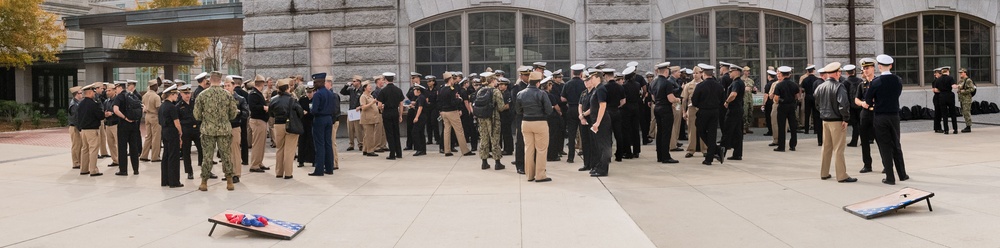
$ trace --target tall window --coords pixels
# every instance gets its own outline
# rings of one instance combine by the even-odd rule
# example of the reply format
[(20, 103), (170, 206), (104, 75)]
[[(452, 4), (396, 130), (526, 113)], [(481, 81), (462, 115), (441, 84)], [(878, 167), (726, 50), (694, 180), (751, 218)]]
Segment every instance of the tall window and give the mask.
[[(763, 78), (764, 67), (784, 65), (803, 70), (807, 62), (808, 46), (808, 31), (805, 23), (762, 11), (710, 10), (669, 21), (665, 25), (665, 40), (666, 60), (682, 67), (692, 68), (699, 63), (727, 62), (742, 66), (748, 66), (752, 69), (746, 72), (761, 88)], [(713, 41), (711, 34), (715, 36)]]
[(421, 73), (440, 76), (444, 71), (462, 71), (478, 73), (488, 68), (507, 71), (510, 76), (518, 66), (540, 61), (547, 62), (552, 71), (562, 69), (568, 75), (572, 52), (570, 25), (565, 22), (520, 11), (492, 12), (481, 12), (469, 11), (420, 24), (414, 28), (414, 62), (416, 71)]
[(991, 32), (992, 25), (957, 14), (952, 15), (938, 14), (919, 14), (890, 22), (884, 25), (885, 53), (894, 57), (895, 61), (893, 71), (902, 77), (905, 84), (930, 86), (933, 79), (933, 69), (945, 66), (951, 66), (956, 72), (958, 68), (967, 68), (972, 79), (978, 82), (992, 82), (992, 49), (990, 45), (992, 41)]

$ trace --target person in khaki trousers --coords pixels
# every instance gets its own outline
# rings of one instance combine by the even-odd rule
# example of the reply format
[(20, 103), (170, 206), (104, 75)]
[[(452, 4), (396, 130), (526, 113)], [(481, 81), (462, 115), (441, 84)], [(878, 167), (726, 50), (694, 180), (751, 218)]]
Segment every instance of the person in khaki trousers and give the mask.
[(455, 103), (463, 101), (457, 98), (458, 92), (458, 87), (456, 83), (462, 79), (460, 77), (449, 72), (445, 72), (442, 77), (446, 80), (446, 84), (439, 90), (438, 97), (438, 107), (443, 124), (442, 138), (444, 139), (443, 150), (446, 156), (452, 156), (451, 150), (451, 134), (453, 130), (458, 141), (459, 146), (463, 155), (474, 155), (470, 150), (467, 144), (463, 127), (461, 120), (461, 113), (460, 109), (466, 106)]
[(146, 136), (144, 140), (139, 160), (146, 162), (160, 162), (161, 144), (161, 128), (159, 124), (157, 112), (162, 102), (161, 98), (156, 92), (158, 88), (157, 80), (155, 78), (154, 80), (150, 80), (148, 90), (142, 97), (144, 117), (144, 123), (146, 131)]
[[(339, 119), (339, 116), (333, 116), (333, 122), (331, 134), (331, 142), (333, 153), (333, 169), (335, 170), (339, 169), (339, 156), (337, 144), (336, 140), (337, 136), (337, 131), (341, 122)], [(334, 82), (333, 76), (331, 74), (325, 78), (325, 82)], [(341, 104), (339, 102), (335, 104), (338, 106)], [(300, 86), (304, 88), (306, 86)], [(296, 102), (297, 104), (297, 99)], [(308, 110), (303, 110), (306, 111)]]
[[(241, 142), (237, 142), (242, 139), (242, 132), (241, 127), (247, 119), (249, 115), (248, 104), (245, 98), (244, 98), (235, 92), (236, 87), (240, 87), (231, 76), (225, 79), (225, 84), (224, 89), (234, 96), (239, 112), (235, 120), (231, 121), (232, 130), (231, 133), (233, 142), (230, 143), (230, 157), (231, 161), (240, 161), (242, 158), (241, 149)], [(242, 172), (242, 164), (233, 162), (233, 183), (239, 183)]]
[(113, 162), (107, 166), (109, 167), (117, 167), (119, 162), (118, 160), (117, 131), (118, 117), (113, 112), (113, 99), (118, 93), (118, 89), (112, 83), (106, 91), (107, 99), (102, 104), (104, 108), (105, 117), (104, 124), (104, 136), (112, 161)]
[(274, 142), (277, 148), (276, 157), (276, 177), (287, 179), (293, 178), (294, 158), (298, 143), (299, 134), (291, 133), (286, 130), (287, 126), (290, 121), (297, 120), (301, 122), (301, 117), (304, 113), (297, 100), (292, 97), (290, 87), (291, 79), (279, 79), (277, 84), (278, 96), (269, 102), (269, 116), (273, 118), (275, 122), (274, 129)]
[(554, 111), (551, 103), (546, 93), (536, 87), (542, 80), (542, 73), (538, 72), (531, 72), (529, 76), (528, 85), (526, 89), (518, 93), (515, 103), (515, 110), (517, 114), (522, 116), (521, 128), (525, 144), (525, 161), (524, 170), (529, 181), (542, 182), (552, 181), (552, 179), (546, 175), (546, 159), (549, 140), (548, 129), (546, 118)]
[[(691, 98), (697, 85), (702, 82), (703, 70), (699, 67), (694, 68), (692, 76), (692, 81), (684, 85), (681, 96), (682, 100), (681, 104), (682, 116), (687, 121), (687, 125), (689, 130), (688, 135), (689, 142), (686, 151), (685, 158), (693, 157), (695, 152), (700, 152), (704, 154), (707, 150), (707, 146), (697, 135), (697, 129), (696, 124), (698, 108), (691, 105)], [(675, 121), (675, 123), (679, 123), (679, 121)]]
[(81, 139), (79, 130), (77, 127), (77, 120), (79, 104), (81, 103), (84, 98), (80, 86), (76, 86), (69, 89), (73, 98), (70, 102), (69, 107), (69, 124), (68, 133), (70, 134), (71, 142), (71, 160), (73, 169), (81, 169), (81, 152), (83, 149), (83, 142)]
[(846, 145), (846, 132), (847, 126), (850, 121), (850, 115), (849, 110), (851, 106), (846, 86), (840, 82), (841, 66), (840, 62), (833, 62), (824, 67), (823, 70), (829, 77), (825, 82), (816, 87), (815, 93), (816, 105), (819, 111), (823, 126), (822, 131), (824, 138), (822, 153), (821, 177), (822, 181), (831, 178), (829, 172), (831, 161), (836, 155), (836, 172), (838, 182), (843, 183), (857, 182), (857, 179), (849, 177), (846, 172), (844, 152)]
[(360, 105), (358, 109), (361, 113), (361, 118), (359, 121), (363, 127), (364, 135), (364, 143), (362, 144), (362, 148), (363, 155), (373, 157), (379, 156), (374, 153), (377, 146), (375, 133), (377, 123), (381, 122), (381, 118), (378, 109), (377, 102), (372, 95), (374, 85), (370, 85), (370, 81), (365, 81), (360, 85), (363, 92), (359, 100)]
[[(676, 103), (671, 104), (672, 117), (674, 121), (672, 123), (671, 134), (669, 143), (670, 151), (683, 151), (683, 149), (678, 146), (678, 142), (681, 126), (681, 122), (683, 114), (682, 107), (682, 103), (679, 101)], [(681, 73), (686, 73), (678, 66), (672, 66), (671, 70), (675, 79), (676, 80), (680, 80)]]
[(81, 140), (83, 140), (83, 146), (81, 154), (81, 175), (99, 176), (103, 175), (96, 164), (99, 150), (99, 130), (105, 115), (103, 110), (103, 106), (94, 99), (96, 87), (101, 83), (95, 83), (82, 88), (84, 99), (80, 102), (77, 114), (77, 127), (80, 131)]
[(265, 78), (259, 74), (255, 78), (253, 86), (248, 93), (247, 101), (249, 106), (250, 112), (249, 124), (250, 130), (248, 134), (250, 137), (250, 172), (263, 172), (269, 168), (263, 165), (263, 159), (265, 151), (266, 141), (268, 129), (267, 122), (269, 118), (267, 112), (269, 108), (265, 97), (261, 90), (265, 83)]

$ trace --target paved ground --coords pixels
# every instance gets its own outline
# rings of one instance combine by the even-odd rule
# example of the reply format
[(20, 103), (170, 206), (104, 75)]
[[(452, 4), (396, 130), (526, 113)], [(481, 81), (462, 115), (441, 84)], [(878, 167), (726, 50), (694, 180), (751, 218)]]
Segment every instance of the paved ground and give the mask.
[[(0, 134), (0, 169), (0, 246), (27, 247), (140, 247), (558, 247), (1000, 247), (1000, 179), (1000, 158), (993, 153), (1000, 148), (1000, 128), (980, 124), (972, 134), (942, 135), (926, 131), (904, 133), (903, 144), (911, 180), (892, 186), (880, 184), (881, 174), (858, 174), (860, 148), (847, 148), (849, 173), (861, 182), (850, 184), (819, 180), (819, 148), (804, 140), (798, 152), (773, 153), (764, 141), (747, 141), (745, 160), (710, 166), (698, 164), (699, 158), (682, 159), (680, 153), (672, 153), (683, 163), (670, 165), (653, 163), (653, 146), (644, 146), (643, 158), (625, 163), (613, 163), (610, 178), (592, 178), (576, 170), (581, 164), (550, 163), (548, 171), (554, 182), (532, 184), (511, 170), (480, 171), (478, 157), (444, 157), (437, 154), (398, 161), (362, 157), (358, 152), (346, 153), (336, 176), (315, 178), (296, 168), (294, 180), (275, 179), (272, 172), (246, 174), (234, 192), (225, 191), (222, 181), (212, 181), (209, 192), (196, 192), (196, 180), (181, 179), (188, 186), (178, 189), (159, 188), (159, 164), (143, 163), (140, 176), (117, 177), (110, 174), (96, 178), (82, 176), (70, 168), (64, 129)], [(211, 238), (207, 218), (229, 208), (305, 224), (307, 229), (293, 241), (280, 241), (220, 226)], [(889, 193), (904, 187), (913, 187), (934, 192), (934, 212), (928, 212), (925, 204), (916, 204), (898, 213), (868, 221), (841, 210), (843, 206)], [(270, 154), (265, 160), (271, 166), (275, 158)]]

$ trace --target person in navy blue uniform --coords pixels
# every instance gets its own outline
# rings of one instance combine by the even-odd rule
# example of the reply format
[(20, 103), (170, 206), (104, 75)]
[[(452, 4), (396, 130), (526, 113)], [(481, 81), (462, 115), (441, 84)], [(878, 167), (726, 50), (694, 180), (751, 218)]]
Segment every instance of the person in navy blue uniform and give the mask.
[(335, 120), (340, 114), (339, 102), (340, 102), (338, 95), (331, 92), (332, 82), (325, 81), (326, 73), (319, 73), (311, 75), (317, 89), (313, 97), (312, 106), (309, 111), (313, 116), (313, 127), (312, 132), (316, 158), (315, 159), (315, 170), (309, 176), (322, 176), (325, 174), (333, 174), (334, 166), (332, 140), (332, 127)]
[(120, 94), (114, 99), (113, 113), (120, 118), (118, 129), (119, 171), (114, 175), (123, 176), (127, 176), (128, 163), (131, 161), (134, 175), (138, 175), (139, 153), (142, 147), (139, 126), (140, 119), (142, 118), (142, 103), (138, 95), (135, 91), (136, 80), (129, 80), (126, 86), (117, 86), (126, 88), (126, 94)]
[(902, 89), (901, 79), (890, 71), (894, 62), (893, 57), (883, 54), (875, 57), (882, 74), (873, 80), (865, 95), (865, 101), (861, 107), (874, 111), (874, 119), (873, 124), (876, 142), (880, 153), (886, 178), (881, 181), (885, 184), (894, 185), (896, 181), (894, 170), (898, 173), (899, 181), (907, 181), (909, 177), (905, 170), (904, 158), (900, 143), (899, 99)]
[(733, 149), (732, 157), (726, 158), (732, 160), (742, 160), (743, 146), (743, 126), (744, 122), (743, 119), (744, 111), (743, 100), (745, 96), (746, 88), (741, 76), (742, 72), (742, 68), (738, 66), (733, 66), (730, 71), (730, 75), (733, 79), (728, 88), (728, 92), (724, 105), (727, 110), (727, 114), (725, 124), (723, 127), (723, 134), (721, 142), (722, 156), (725, 156), (729, 148)]
[(388, 72), (381, 74), (387, 83), (381, 90), (379, 94), (376, 98), (381, 104), (383, 108), (382, 114), (383, 122), (386, 138), (389, 148), (389, 156), (385, 159), (392, 160), (398, 158), (402, 158), (402, 151), (400, 142), (399, 125), (403, 120), (401, 115), (403, 106), (401, 104), (404, 98), (403, 92), (393, 83), (396, 75), (395, 73)]
[(412, 117), (413, 132), (407, 134), (413, 136), (413, 142), (412, 147), (415, 152), (412, 156), (421, 156), (426, 155), (426, 147), (427, 141), (425, 137), (425, 127), (428, 121), (429, 112), (427, 107), (428, 103), (427, 95), (423, 92), (428, 91), (424, 86), (418, 85), (414, 85), (412, 91), (414, 98), (413, 106), (411, 110), (413, 118)]
[[(572, 75), (573, 77), (566, 83), (561, 92), (561, 100), (567, 105), (564, 113), (566, 129), (566, 135), (569, 139), (567, 144), (568, 152), (568, 157), (566, 162), (573, 163), (576, 156), (576, 138), (580, 128), (580, 121), (578, 120), (579, 112), (579, 105), (582, 103), (580, 98), (582, 94), (586, 89), (585, 84), (581, 78), (586, 65), (580, 64), (571, 65)], [(505, 145), (505, 152), (507, 150)]]
[(707, 150), (703, 164), (707, 165), (711, 165), (714, 158), (720, 161), (720, 163), (724, 162), (724, 158), (720, 150), (716, 144), (716, 138), (718, 129), (720, 109), (723, 109), (723, 103), (725, 99), (725, 91), (721, 84), (715, 78), (713, 74), (716, 67), (704, 64), (697, 65), (703, 70), (705, 80), (697, 85), (691, 97), (691, 105), (699, 109), (697, 113), (696, 126), (698, 137), (702, 139), (707, 145)]
[[(790, 80), (792, 67), (782, 66), (777, 69), (778, 71), (777, 75), (778, 81), (775, 86), (772, 97), (773, 101), (778, 102), (777, 110), (777, 125), (778, 130), (774, 130), (774, 134), (778, 136), (777, 147), (773, 151), (784, 152), (786, 148), (785, 140), (787, 133), (791, 134), (788, 145), (789, 151), (794, 151), (797, 144), (797, 133), (796, 129), (798, 124), (796, 119), (797, 103), (796, 99), (801, 95), (801, 90), (798, 84)], [(791, 130), (791, 132), (786, 131)]]
[(670, 141), (670, 137), (672, 133), (673, 122), (678, 120), (674, 120), (672, 107), (679, 99), (674, 96), (675, 84), (672, 80), (670, 65), (669, 61), (655, 65), (659, 75), (654, 83), (657, 89), (653, 90), (654, 114), (656, 119), (657, 133), (655, 140), (656, 144), (657, 162), (664, 163), (678, 163), (678, 161), (673, 159), (669, 153), (674, 146)]
[(178, 92), (176, 86), (172, 86), (164, 90), (163, 95), (163, 99), (165, 99), (165, 103), (161, 105), (158, 111), (158, 117), (162, 131), (161, 132), (161, 139), (164, 144), (163, 147), (164, 151), (161, 163), (161, 186), (167, 186), (171, 188), (183, 187), (179, 180), (180, 176), (180, 155), (182, 127), (180, 121), (180, 115), (178, 107), (176, 105), (178, 101)]

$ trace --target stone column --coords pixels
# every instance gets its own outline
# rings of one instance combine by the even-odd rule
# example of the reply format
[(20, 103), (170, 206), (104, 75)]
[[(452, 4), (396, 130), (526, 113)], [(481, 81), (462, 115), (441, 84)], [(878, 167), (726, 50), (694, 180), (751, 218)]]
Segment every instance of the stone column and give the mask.
[(654, 54), (651, 36), (650, 1), (618, 1), (602, 0), (600, 1), (591, 1), (586, 5), (587, 21), (587, 43), (586, 47), (587, 61), (608, 61), (607, 65), (620, 71), (624, 69), (625, 64), (630, 61), (638, 61), (643, 65), (647, 67), (652, 64), (655, 57), (662, 57)]
[[(84, 32), (84, 49), (103, 48), (103, 34), (102, 29), (86, 29)], [(85, 68), (84, 84), (87, 84), (97, 82), (101, 82), (104, 78), (104, 65), (97, 63), (92, 63), (88, 64), (85, 64)]]
[[(173, 37), (163, 37), (161, 40), (161, 45), (162, 43), (161, 50), (164, 52), (171, 52), (175, 53), (178, 52), (177, 39)], [(164, 79), (170, 79), (172, 80), (177, 78), (176, 69), (176, 65), (163, 65), (164, 69)]]
[[(826, 57), (825, 61), (815, 61), (818, 67), (835, 61), (847, 64), (857, 64), (859, 61), (849, 61), (850, 51), (850, 36), (848, 24), (849, 20), (847, 5), (848, 1), (824, 1), (823, 6), (823, 44)], [(875, 11), (873, 0), (855, 0), (855, 22), (856, 52), (858, 58), (873, 57), (881, 50), (880, 45), (875, 39), (877, 33), (882, 33), (881, 26), (874, 23)]]

